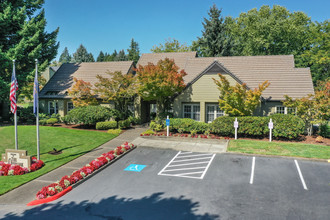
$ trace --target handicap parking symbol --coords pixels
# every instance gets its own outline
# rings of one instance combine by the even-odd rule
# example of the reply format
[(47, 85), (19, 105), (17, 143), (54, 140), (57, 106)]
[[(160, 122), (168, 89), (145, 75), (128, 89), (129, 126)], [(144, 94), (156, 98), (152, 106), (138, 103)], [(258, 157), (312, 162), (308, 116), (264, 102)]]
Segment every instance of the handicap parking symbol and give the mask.
[(132, 164), (130, 164), (127, 168), (123, 169), (126, 171), (130, 171), (139, 172), (143, 170), (146, 166), (147, 165)]

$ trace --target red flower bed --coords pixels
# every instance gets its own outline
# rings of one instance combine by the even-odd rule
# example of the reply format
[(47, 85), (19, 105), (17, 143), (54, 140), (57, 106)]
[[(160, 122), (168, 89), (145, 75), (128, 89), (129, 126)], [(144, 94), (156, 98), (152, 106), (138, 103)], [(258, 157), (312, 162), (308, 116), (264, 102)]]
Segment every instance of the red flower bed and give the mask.
[(48, 197), (53, 196), (62, 191), (66, 189), (71, 185), (76, 183), (83, 179), (97, 170), (101, 167), (113, 160), (120, 155), (127, 151), (131, 150), (134, 146), (133, 144), (126, 142), (124, 144), (118, 147), (114, 150), (104, 153), (99, 157), (83, 167), (78, 170), (73, 172), (70, 176), (62, 176), (61, 180), (44, 187), (36, 194), (36, 198), (39, 199), (44, 199)]
[(32, 163), (30, 167), (31, 168), (25, 168), (18, 165), (7, 164), (1, 161), (0, 162), (0, 176), (20, 175), (38, 170), (39, 169), (44, 165), (44, 162), (41, 160), (37, 160), (36, 157), (32, 157)]

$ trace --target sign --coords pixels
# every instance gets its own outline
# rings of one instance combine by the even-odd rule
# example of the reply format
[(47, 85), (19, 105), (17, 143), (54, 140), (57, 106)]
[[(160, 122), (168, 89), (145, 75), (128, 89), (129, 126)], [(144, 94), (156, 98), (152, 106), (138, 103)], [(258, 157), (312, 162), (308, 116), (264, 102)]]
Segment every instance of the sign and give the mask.
[(269, 125), (269, 129), (273, 129), (273, 123), (274, 122), (270, 121), (268, 127)]
[(166, 119), (166, 126), (170, 126), (170, 119)]
[(132, 164), (130, 165), (126, 168), (124, 170), (126, 171), (130, 171), (139, 172), (143, 170), (146, 166), (147, 165)]
[(234, 128), (238, 128), (238, 121), (234, 121)]
[(27, 151), (25, 150), (20, 150), (6, 149), (5, 154), (2, 154), (2, 161), (8, 164), (18, 165), (22, 167), (29, 168), (31, 165), (31, 157), (29, 156), (27, 156)]

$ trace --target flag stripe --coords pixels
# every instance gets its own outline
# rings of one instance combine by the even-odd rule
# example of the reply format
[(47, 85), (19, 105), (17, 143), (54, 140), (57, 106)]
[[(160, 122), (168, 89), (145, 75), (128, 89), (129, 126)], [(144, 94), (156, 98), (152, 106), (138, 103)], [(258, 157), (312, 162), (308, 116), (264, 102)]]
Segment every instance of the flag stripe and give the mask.
[(15, 72), (15, 65), (13, 65), (13, 70), (11, 82), (10, 95), (11, 107), (11, 111), (14, 115), (15, 114), (17, 110), (16, 97), (16, 92), (18, 89), (18, 85)]

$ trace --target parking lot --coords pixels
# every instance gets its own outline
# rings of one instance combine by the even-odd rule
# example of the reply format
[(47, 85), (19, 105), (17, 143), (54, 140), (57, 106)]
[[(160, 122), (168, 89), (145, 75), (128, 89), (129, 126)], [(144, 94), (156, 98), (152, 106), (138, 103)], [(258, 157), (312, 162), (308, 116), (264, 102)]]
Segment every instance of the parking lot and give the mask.
[(330, 163), (290, 159), (246, 156), (231, 154), (212, 154), (139, 147), (88, 180), (63, 197), (51, 203), (0, 216), (9, 219), (33, 219), (37, 217), (52, 219), (83, 219), (207, 219), (329, 219), (330, 189)]

